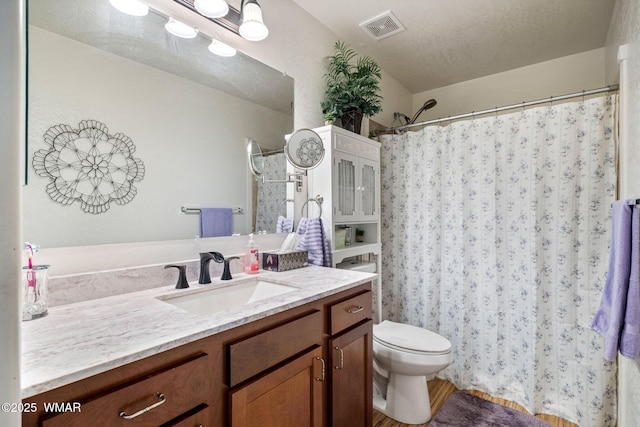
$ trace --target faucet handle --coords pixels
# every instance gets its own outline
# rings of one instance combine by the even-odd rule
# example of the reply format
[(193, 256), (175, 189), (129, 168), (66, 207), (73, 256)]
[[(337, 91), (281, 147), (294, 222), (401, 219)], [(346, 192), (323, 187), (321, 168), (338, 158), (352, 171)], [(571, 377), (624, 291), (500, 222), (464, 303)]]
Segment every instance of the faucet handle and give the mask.
[(171, 268), (177, 268), (179, 272), (179, 275), (177, 283), (175, 287), (176, 289), (180, 289), (189, 288), (189, 285), (186, 276), (186, 265), (182, 264), (171, 264), (165, 266), (164, 269)]
[(234, 257), (230, 257), (224, 260), (224, 268), (221, 280), (231, 280), (232, 278), (230, 271), (230, 264), (229, 266), (230, 261), (234, 260), (235, 259), (239, 259), (239, 257), (235, 256)]

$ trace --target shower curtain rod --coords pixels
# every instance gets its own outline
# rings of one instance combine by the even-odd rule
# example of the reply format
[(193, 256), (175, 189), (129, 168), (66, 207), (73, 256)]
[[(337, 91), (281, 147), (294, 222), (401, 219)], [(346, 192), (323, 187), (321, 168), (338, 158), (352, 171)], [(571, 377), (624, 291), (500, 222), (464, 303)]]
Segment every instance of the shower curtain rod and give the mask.
[(450, 121), (464, 118), (473, 117), (480, 115), (496, 113), (507, 110), (526, 107), (536, 105), (578, 97), (591, 95), (606, 92), (612, 92), (618, 90), (619, 86), (617, 85), (611, 85), (597, 89), (585, 90), (580, 92), (537, 100), (488, 109), (459, 115), (425, 121), (418, 123), (389, 128), (385, 131), (393, 131), (406, 129), (414, 127)]

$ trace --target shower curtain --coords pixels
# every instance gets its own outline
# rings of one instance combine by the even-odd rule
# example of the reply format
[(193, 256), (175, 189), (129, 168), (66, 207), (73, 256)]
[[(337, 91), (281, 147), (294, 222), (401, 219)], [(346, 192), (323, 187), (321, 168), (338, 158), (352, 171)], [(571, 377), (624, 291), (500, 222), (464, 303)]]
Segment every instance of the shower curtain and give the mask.
[[(266, 231), (269, 233), (276, 233), (277, 220), (279, 215), (286, 216), (286, 207), (284, 201), (286, 198), (286, 183), (265, 183), (258, 181), (256, 217), (256, 222), (255, 231)], [(266, 180), (286, 180), (286, 158), (284, 152), (263, 157), (263, 174)]]
[(457, 122), (441, 127), (430, 126), (418, 131), (382, 138), (382, 273), (383, 317), (424, 327), (447, 337), (452, 343), (453, 363), (439, 375), (462, 389), (476, 389), (519, 403), (531, 412), (555, 414), (585, 427), (615, 426), (616, 411), (616, 365), (603, 360), (603, 341), (589, 328), (605, 282), (610, 234), (610, 207), (615, 198), (615, 95), (513, 112), (509, 114)]

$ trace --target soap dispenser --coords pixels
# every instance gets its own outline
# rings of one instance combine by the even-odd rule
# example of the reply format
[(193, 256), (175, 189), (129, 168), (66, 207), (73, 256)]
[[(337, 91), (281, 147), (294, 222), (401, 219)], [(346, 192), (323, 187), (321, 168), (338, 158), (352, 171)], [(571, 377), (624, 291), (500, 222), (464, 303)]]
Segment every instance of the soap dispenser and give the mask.
[(245, 273), (250, 274), (254, 274), (258, 272), (259, 268), (259, 255), (258, 248), (253, 238), (253, 234), (249, 234), (250, 239), (245, 249)]

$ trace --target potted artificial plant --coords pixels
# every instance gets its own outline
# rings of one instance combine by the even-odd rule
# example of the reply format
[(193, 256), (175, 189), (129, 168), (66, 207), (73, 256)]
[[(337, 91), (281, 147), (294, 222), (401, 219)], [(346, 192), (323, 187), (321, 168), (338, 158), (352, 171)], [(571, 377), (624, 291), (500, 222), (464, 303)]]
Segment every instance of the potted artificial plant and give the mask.
[(342, 127), (355, 133), (359, 134), (363, 116), (372, 116), (382, 111), (380, 89), (379, 84), (381, 77), (381, 70), (377, 63), (368, 56), (361, 56), (353, 63), (357, 53), (351, 49), (343, 41), (337, 41), (334, 46), (335, 54), (328, 58), (328, 69), (324, 76), (326, 84), (325, 99), (321, 104), (324, 114), (331, 114), (337, 119), (341, 119)]

